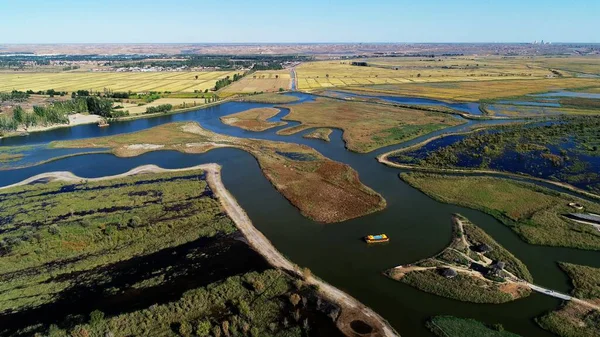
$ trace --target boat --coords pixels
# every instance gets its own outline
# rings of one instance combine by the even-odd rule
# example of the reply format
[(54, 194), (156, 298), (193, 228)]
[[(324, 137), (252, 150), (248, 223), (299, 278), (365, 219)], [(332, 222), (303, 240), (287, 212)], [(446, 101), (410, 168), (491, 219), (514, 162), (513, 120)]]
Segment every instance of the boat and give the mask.
[(105, 120), (101, 120), (98, 124), (98, 127), (107, 127), (111, 124), (107, 124), (109, 123)]
[(385, 234), (380, 234), (378, 235), (369, 235), (364, 238), (367, 243), (380, 243), (387, 242), (389, 241), (389, 237)]

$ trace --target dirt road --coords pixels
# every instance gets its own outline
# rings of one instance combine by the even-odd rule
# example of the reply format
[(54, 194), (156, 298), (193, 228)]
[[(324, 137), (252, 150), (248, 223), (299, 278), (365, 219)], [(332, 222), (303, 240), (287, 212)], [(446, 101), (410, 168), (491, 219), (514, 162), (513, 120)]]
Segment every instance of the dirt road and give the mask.
[[(72, 183), (101, 181), (121, 178), (140, 174), (172, 172), (177, 172), (202, 169), (206, 172), (207, 182), (219, 200), (222, 206), (252, 247), (264, 257), (273, 266), (293, 273), (303, 278), (302, 270), (283, 256), (261, 232), (255, 228), (245, 212), (225, 187), (221, 179), (221, 167), (217, 164), (206, 164), (180, 169), (164, 169), (154, 165), (146, 165), (138, 167), (122, 174), (97, 178), (85, 178), (79, 177), (70, 172), (62, 171), (45, 173), (34, 176), (18, 183), (7, 186), (0, 187), (0, 190), (29, 184), (41, 180), (52, 182), (57, 181)], [(378, 325), (384, 337), (399, 337), (398, 333), (379, 315), (346, 293), (311, 275), (303, 279), (310, 285), (316, 285), (323, 296), (329, 300), (339, 305), (343, 310), (356, 310), (365, 315)]]

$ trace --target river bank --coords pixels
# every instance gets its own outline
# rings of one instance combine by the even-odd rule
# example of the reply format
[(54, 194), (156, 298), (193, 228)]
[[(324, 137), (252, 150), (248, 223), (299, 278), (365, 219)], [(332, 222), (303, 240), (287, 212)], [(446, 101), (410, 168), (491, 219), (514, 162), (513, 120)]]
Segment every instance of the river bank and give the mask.
[(358, 319), (368, 322), (379, 333), (375, 333), (371, 336), (399, 336), (391, 326), (379, 315), (349, 295), (312, 275), (291, 262), (280, 253), (262, 233), (253, 226), (252, 222), (245, 212), (225, 187), (221, 179), (221, 166), (211, 163), (180, 169), (166, 169), (153, 165), (140, 166), (121, 174), (96, 178), (82, 178), (68, 171), (43, 173), (14, 184), (8, 186), (0, 187), (0, 190), (26, 185), (42, 181), (47, 182), (63, 182), (72, 183), (95, 182), (122, 178), (144, 174), (178, 172), (202, 170), (206, 173), (206, 180), (226, 212), (248, 241), (249, 245), (265, 258), (272, 266), (291, 273), (297, 277), (302, 278), (308, 285), (314, 285), (325, 298), (339, 305), (342, 309), (342, 313), (339, 319), (338, 328), (348, 335), (352, 334), (351, 321)]

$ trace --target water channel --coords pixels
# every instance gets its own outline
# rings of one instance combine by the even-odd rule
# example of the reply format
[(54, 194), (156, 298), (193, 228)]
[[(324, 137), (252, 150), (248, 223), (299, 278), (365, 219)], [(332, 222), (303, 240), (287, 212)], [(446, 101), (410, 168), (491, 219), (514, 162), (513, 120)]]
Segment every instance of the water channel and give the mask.
[[(217, 149), (201, 155), (185, 154), (173, 151), (158, 151), (131, 158), (119, 158), (107, 153), (85, 154), (55, 160), (39, 165), (0, 171), (0, 185), (4, 186), (44, 172), (69, 171), (81, 177), (95, 177), (118, 174), (144, 164), (153, 164), (166, 168), (179, 168), (214, 162), (223, 166), (222, 178), (225, 185), (246, 211), (256, 227), (266, 235), (280, 251), (298, 265), (308, 267), (319, 277), (350, 294), (379, 313), (392, 324), (403, 337), (433, 336), (423, 325), (433, 315), (450, 315), (503, 324), (507, 330), (526, 336), (553, 336), (537, 326), (533, 319), (560, 306), (560, 300), (535, 293), (524, 299), (500, 305), (483, 305), (456, 301), (425, 293), (381, 275), (384, 270), (434, 255), (447, 246), (451, 237), (451, 214), (460, 212), (481, 227), (528, 266), (536, 284), (564, 292), (571, 291), (568, 279), (555, 262), (560, 261), (600, 267), (600, 253), (573, 249), (528, 245), (508, 228), (490, 216), (478, 211), (437, 202), (398, 179), (401, 170), (382, 165), (374, 159), (379, 154), (416, 143), (439, 134), (461, 131), (482, 123), (502, 123), (506, 121), (482, 121), (464, 120), (465, 124), (429, 134), (400, 145), (389, 146), (367, 154), (356, 154), (345, 149), (340, 130), (334, 130), (329, 143), (319, 140), (301, 138), (308, 130), (292, 136), (275, 135), (277, 130), (295, 123), (261, 132), (250, 132), (222, 124), (219, 117), (252, 108), (273, 106), (268, 104), (230, 102), (205, 109), (178, 114), (112, 123), (109, 128), (99, 128), (94, 125), (84, 125), (0, 140), (0, 146), (37, 146), (39, 159), (65, 155), (44, 145), (51, 141), (113, 135), (141, 130), (166, 123), (180, 121), (197, 121), (207, 130), (238, 137), (248, 137), (306, 144), (332, 159), (349, 165), (359, 172), (361, 181), (381, 194), (387, 201), (387, 208), (374, 214), (336, 224), (321, 225), (303, 217), (264, 177), (254, 157), (243, 151), (235, 149)], [(369, 233), (386, 233), (392, 238), (389, 244), (374, 246), (365, 245), (361, 238)], [(294, 93), (302, 102), (313, 100), (311, 95)], [(290, 111), (283, 109), (273, 120), (279, 120)]]

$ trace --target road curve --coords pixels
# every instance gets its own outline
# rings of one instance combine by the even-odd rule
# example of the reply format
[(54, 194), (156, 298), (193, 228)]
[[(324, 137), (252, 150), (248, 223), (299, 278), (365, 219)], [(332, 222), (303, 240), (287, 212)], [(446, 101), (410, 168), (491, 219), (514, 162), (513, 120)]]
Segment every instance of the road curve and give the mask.
[(347, 310), (357, 310), (379, 324), (383, 337), (399, 337), (398, 333), (390, 326), (388, 322), (375, 312), (344, 292), (313, 276), (304, 277), (301, 269), (283, 256), (261, 232), (255, 228), (245, 212), (225, 187), (221, 179), (221, 165), (211, 163), (180, 169), (166, 169), (153, 165), (140, 166), (122, 174), (97, 178), (83, 178), (66, 171), (59, 171), (40, 174), (11, 185), (0, 187), (0, 190), (26, 185), (40, 181), (52, 182), (57, 181), (72, 183), (76, 183), (100, 181), (122, 178), (135, 175), (153, 173), (181, 172), (200, 169), (206, 171), (206, 180), (229, 216), (248, 241), (251, 247), (261, 254), (272, 266), (292, 273), (304, 279), (307, 284), (317, 286), (321, 294), (326, 298)]

